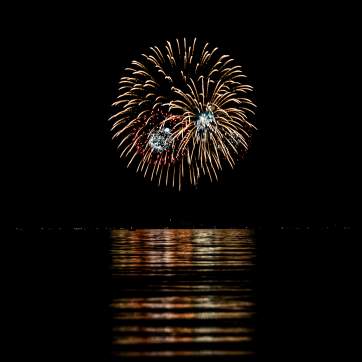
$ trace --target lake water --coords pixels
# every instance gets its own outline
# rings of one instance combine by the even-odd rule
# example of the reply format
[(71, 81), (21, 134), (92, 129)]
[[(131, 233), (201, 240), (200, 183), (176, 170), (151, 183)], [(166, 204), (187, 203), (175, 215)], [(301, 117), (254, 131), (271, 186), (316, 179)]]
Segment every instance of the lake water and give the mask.
[(5, 239), (2, 244), (2, 261), (9, 290), (3, 289), (2, 299), (10, 299), (10, 307), (3, 309), (10, 322), (4, 325), (5, 337), (14, 336), (10, 360), (65, 361), (69, 360), (106, 362), (127, 361), (272, 361), (305, 361), (311, 358), (322, 361), (335, 357), (342, 361), (357, 360), (352, 350), (360, 345), (353, 326), (359, 327), (360, 302), (359, 241), (358, 233), (343, 229), (304, 228), (296, 229), (267, 228), (249, 229), (146, 229), (142, 230), (72, 229), (49, 228), (42, 230), (36, 229), (18, 230), (12, 239)]

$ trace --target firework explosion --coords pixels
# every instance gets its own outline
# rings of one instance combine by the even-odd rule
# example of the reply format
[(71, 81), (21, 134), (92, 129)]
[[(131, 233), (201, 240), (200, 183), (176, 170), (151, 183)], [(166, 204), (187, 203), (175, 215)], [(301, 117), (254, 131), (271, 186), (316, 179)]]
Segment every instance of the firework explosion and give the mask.
[(249, 115), (253, 114), (254, 105), (247, 95), (252, 91), (252, 86), (242, 83), (245, 76), (240, 68), (230, 56), (220, 54), (218, 48), (209, 51), (209, 44), (202, 44), (195, 39), (190, 43), (176, 39), (173, 45), (168, 40), (163, 48), (151, 47), (147, 54), (142, 54), (141, 60), (134, 60), (119, 82), (119, 94), (113, 106), (117, 107), (117, 113), (111, 116), (113, 137), (117, 142), (122, 157), (127, 160), (127, 165), (136, 164), (138, 172), (151, 179), (181, 189), (182, 184), (188, 182), (195, 186), (204, 174), (212, 181), (218, 179), (218, 175), (225, 164), (234, 167), (236, 161), (244, 155), (247, 150), (254, 125), (248, 121)]

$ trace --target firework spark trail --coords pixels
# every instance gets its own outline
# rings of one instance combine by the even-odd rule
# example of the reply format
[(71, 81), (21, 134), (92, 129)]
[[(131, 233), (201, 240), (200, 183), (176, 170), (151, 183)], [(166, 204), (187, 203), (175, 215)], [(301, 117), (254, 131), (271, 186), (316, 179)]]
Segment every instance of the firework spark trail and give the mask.
[(148, 54), (141, 54), (142, 60), (133, 60), (119, 83), (119, 94), (113, 105), (118, 111), (111, 117), (113, 137), (117, 142), (121, 157), (127, 158), (127, 166), (138, 162), (137, 171), (152, 179), (158, 179), (158, 183), (180, 188), (187, 181), (196, 186), (201, 176), (208, 176), (211, 181), (218, 180), (218, 175), (226, 164), (233, 168), (237, 160), (247, 152), (252, 131), (256, 128), (247, 118), (253, 114), (255, 105), (247, 96), (253, 90), (252, 86), (243, 83), (245, 76), (241, 69), (229, 55), (220, 55), (218, 48), (209, 49), (209, 43), (203, 44), (194, 39), (189, 46), (186, 39), (176, 39), (175, 44), (167, 41), (164, 48), (150, 47)]

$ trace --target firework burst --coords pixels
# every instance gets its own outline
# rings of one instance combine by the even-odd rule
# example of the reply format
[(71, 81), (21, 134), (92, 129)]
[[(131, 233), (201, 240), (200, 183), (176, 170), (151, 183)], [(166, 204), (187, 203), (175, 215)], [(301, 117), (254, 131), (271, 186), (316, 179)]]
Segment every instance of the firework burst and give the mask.
[(247, 151), (252, 131), (256, 127), (248, 120), (255, 106), (248, 96), (253, 87), (244, 83), (245, 76), (241, 69), (229, 55), (220, 54), (218, 48), (209, 49), (209, 43), (203, 44), (195, 39), (189, 43), (185, 40), (176, 39), (174, 43), (167, 41), (164, 47), (152, 47), (137, 60), (132, 61), (131, 66), (127, 68), (119, 83), (119, 95), (113, 105), (118, 111), (111, 117), (113, 137), (117, 142), (121, 157), (127, 159), (127, 165), (136, 164), (138, 172), (151, 179), (181, 189), (182, 184), (188, 182), (196, 186), (201, 176), (206, 176), (212, 181), (218, 179), (218, 175), (225, 165), (234, 167), (237, 161)]

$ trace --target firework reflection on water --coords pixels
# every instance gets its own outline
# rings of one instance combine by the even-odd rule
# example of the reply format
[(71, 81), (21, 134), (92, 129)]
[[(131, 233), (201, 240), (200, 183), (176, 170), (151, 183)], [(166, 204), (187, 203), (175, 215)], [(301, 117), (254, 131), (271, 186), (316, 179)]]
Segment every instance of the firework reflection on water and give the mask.
[(115, 359), (138, 358), (142, 359), (168, 357), (184, 358), (210, 356), (214, 358), (223, 358), (249, 360), (254, 359), (255, 309), (254, 276), (255, 268), (255, 244), (252, 231), (245, 229), (230, 230), (208, 229), (159, 229), (130, 231), (126, 230), (112, 230), (112, 251), (113, 297), (111, 306), (113, 322), (113, 354)]

